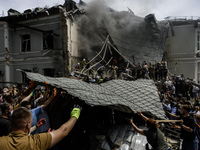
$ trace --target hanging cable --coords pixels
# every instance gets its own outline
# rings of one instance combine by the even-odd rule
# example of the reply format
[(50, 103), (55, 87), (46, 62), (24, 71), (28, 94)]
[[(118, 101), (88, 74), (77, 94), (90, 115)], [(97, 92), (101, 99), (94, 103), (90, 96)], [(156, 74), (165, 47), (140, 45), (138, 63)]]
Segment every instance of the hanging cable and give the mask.
[(108, 39), (109, 36), (108, 35), (99, 53), (87, 63), (81, 71), (82, 74), (84, 70), (88, 64), (89, 64), (96, 58), (100, 55), (104, 48), (107, 43)]
[(113, 49), (125, 60), (130, 63), (131, 66), (135, 67), (135, 65), (124, 56), (109, 42), (111, 41), (108, 41), (108, 45), (109, 43)]
[(106, 43), (106, 45), (103, 57), (100, 61), (96, 63), (89, 68), (82, 73), (84, 73), (90, 70), (104, 60), (106, 52), (107, 52), (107, 45), (108, 41), (104, 42)]

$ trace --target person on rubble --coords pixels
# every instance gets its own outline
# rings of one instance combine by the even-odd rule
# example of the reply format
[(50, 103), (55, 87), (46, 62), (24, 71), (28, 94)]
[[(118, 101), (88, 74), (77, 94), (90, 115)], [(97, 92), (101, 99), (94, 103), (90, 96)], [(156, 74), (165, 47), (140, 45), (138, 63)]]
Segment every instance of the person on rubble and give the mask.
[(158, 63), (156, 63), (155, 70), (155, 80), (158, 81), (160, 80), (160, 62)]
[(142, 76), (142, 68), (140, 64), (141, 63), (138, 63), (137, 68), (137, 79), (140, 79)]
[(80, 65), (82, 69), (86, 66), (87, 62), (85, 58), (81, 61)]
[(37, 134), (33, 135), (29, 135), (29, 133), (31, 129), (32, 120), (32, 116), (31, 111), (26, 108), (22, 107), (17, 108), (13, 113), (11, 117), (11, 122), (12, 132), (7, 136), (0, 137), (0, 149), (3, 150), (9, 150), (24, 149), (33, 150), (37, 149), (44, 150), (48, 149), (52, 147), (64, 138), (72, 129), (76, 123), (80, 115), (81, 109), (82, 109), (80, 106), (76, 105), (73, 109), (70, 114), (71, 118), (59, 128), (58, 129), (51, 132)]
[[(147, 140), (150, 145), (151, 145), (154, 150), (172, 150), (168, 145), (165, 140), (163, 135), (159, 128), (159, 125), (158, 124), (154, 119), (148, 118), (145, 116), (139, 111), (138, 110), (138, 115), (142, 117), (145, 121), (146, 126), (148, 129), (149, 130), (144, 130), (140, 129), (134, 124), (132, 120), (129, 120), (129, 121), (132, 125), (136, 132), (137, 132), (147, 137)], [(146, 146), (147, 147), (148, 143)]]
[(155, 66), (150, 64), (149, 69), (149, 75), (150, 79), (156, 80), (155, 79)]
[(76, 71), (79, 71), (81, 68), (80, 63), (77, 63), (74, 67)]

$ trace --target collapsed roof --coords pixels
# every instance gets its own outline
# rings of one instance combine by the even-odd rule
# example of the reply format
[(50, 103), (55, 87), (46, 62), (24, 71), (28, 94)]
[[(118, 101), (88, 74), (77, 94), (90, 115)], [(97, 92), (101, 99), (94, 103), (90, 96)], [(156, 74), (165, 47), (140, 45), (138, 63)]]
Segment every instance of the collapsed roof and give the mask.
[(56, 78), (44, 76), (37, 73), (25, 72), (28, 78), (31, 80), (37, 81), (42, 83), (47, 82), (51, 85), (55, 87), (60, 88), (67, 91), (71, 96), (77, 97), (81, 100), (85, 101), (88, 105), (93, 106), (107, 106), (113, 109), (118, 110), (125, 112), (130, 113), (138, 111), (149, 112), (159, 118), (163, 119), (165, 118), (165, 114), (162, 108), (158, 94), (157, 89), (152, 80), (141, 79), (136, 81), (114, 80), (109, 81), (105, 83), (99, 85), (93, 84), (89, 84), (83, 81), (75, 79), (65, 78)]
[[(32, 11), (29, 9), (24, 11), (24, 13), (19, 13), (18, 11), (11, 9), (8, 12), (9, 16), (0, 18), (1, 21), (6, 21), (15, 25), (15, 26), (19, 26), (28, 27), (17, 23), (19, 21), (25, 20), (29, 18), (37, 17), (37, 15), (46, 16), (51, 15), (55, 13), (63, 12), (59, 10), (65, 8), (68, 15), (68, 19), (72, 17), (72, 21), (74, 21), (78, 26), (79, 33), (78, 40), (79, 53), (84, 53), (82, 54), (87, 56), (80, 56), (82, 57), (90, 57), (95, 55), (96, 53), (97, 46), (102, 47), (102, 41), (106, 41), (101, 37), (106, 37), (109, 35), (117, 49), (130, 61), (136, 64), (141, 63), (145, 60), (153, 63), (162, 61), (164, 51), (165, 41), (168, 34), (168, 30), (170, 25), (168, 21), (157, 21), (153, 14), (149, 14), (144, 18), (137, 16), (129, 9), (130, 12), (124, 11), (119, 12), (112, 9), (99, 2), (86, 5), (85, 2), (83, 5), (81, 0), (78, 6), (76, 3), (70, 0), (65, 2), (63, 6), (59, 5), (51, 8), (36, 8)], [(34, 28), (30, 28), (40, 31), (42, 31)], [(98, 39), (103, 39), (101, 41)]]
[(148, 61), (153, 63), (162, 61), (164, 50), (165, 38), (166, 40), (169, 25), (168, 22), (160, 22), (156, 21), (155, 16), (152, 14), (148, 15), (144, 18), (139, 17), (133, 14), (134, 13), (124, 12), (110, 12), (112, 13), (108, 13), (105, 17), (105, 21), (104, 22), (109, 33), (120, 52), (125, 56), (131, 61), (136, 64), (141, 63), (145, 60), (149, 60)]
[[(85, 14), (77, 16), (75, 20), (80, 28), (80, 33), (83, 32), (84, 41), (82, 43), (83, 38), (80, 39), (80, 47), (83, 47), (84, 50), (89, 48), (89, 46), (91, 50), (94, 43), (99, 43), (99, 39), (103, 37), (102, 42), (109, 35), (117, 49), (130, 61), (136, 64), (141, 63), (145, 60), (153, 63), (162, 61), (165, 45), (165, 41), (168, 35), (168, 32), (170, 25), (168, 21), (157, 21), (154, 14), (149, 14), (144, 18), (137, 16), (130, 10), (130, 12), (126, 11), (116, 11), (108, 7), (101, 3), (96, 2), (98, 3), (82, 7), (85, 11)], [(99, 36), (97, 39), (97, 34)], [(96, 42), (94, 41), (96, 37)]]

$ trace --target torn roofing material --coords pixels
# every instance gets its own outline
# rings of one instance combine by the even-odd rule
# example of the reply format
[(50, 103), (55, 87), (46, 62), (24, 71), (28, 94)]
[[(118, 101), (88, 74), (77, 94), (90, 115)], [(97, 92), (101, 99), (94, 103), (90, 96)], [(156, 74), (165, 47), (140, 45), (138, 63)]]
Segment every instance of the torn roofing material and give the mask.
[(142, 63), (143, 61), (141, 60), (147, 60), (151, 62), (158, 62), (162, 61), (162, 59), (164, 51), (164, 47), (165, 41), (167, 37), (169, 25), (169, 23), (165, 21), (160, 22), (156, 20), (153, 14), (151, 14), (143, 18), (137, 16), (132, 13), (131, 13), (123, 11), (121, 12), (109, 12), (105, 13), (104, 18), (104, 23), (107, 30), (120, 52), (131, 61), (135, 62), (135, 64)]
[(25, 72), (29, 79), (44, 83), (44, 81), (48, 82), (49, 84), (58, 88), (61, 88), (66, 91), (73, 96), (85, 101), (88, 104), (92, 106), (106, 106), (122, 111), (129, 113), (138, 111), (149, 112), (158, 117), (159, 118), (165, 118), (164, 112), (162, 108), (156, 86), (155, 86), (153, 81), (145, 79), (140, 79), (136, 81), (114, 80), (109, 81), (105, 83), (99, 85), (93, 84), (89, 84), (83, 81), (75, 79), (65, 78), (56, 78), (44, 76), (37, 73)]
[[(132, 126), (133, 125), (115, 125), (115, 126), (109, 129), (108, 131), (108, 135), (112, 142), (113, 143), (117, 146), (115, 147), (119, 146), (119, 148), (117, 149), (124, 150), (144, 150), (147, 142), (146, 136), (144, 136), (140, 134), (137, 133)], [(111, 150), (111, 147), (108, 141), (105, 136), (101, 145), (101, 148), (104, 150)], [(137, 127), (143, 130), (145, 130), (147, 129), (145, 126), (140, 125)]]

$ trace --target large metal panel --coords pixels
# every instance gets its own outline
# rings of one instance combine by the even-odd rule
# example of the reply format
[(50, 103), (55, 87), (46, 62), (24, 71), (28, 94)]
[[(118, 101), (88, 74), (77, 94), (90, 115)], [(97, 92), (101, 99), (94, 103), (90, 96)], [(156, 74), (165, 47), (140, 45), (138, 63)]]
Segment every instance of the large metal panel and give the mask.
[(132, 112), (141, 111), (149, 112), (155, 115), (159, 118), (165, 118), (165, 116), (156, 87), (153, 80), (142, 79), (134, 81), (116, 80), (112, 80), (105, 83), (99, 85), (95, 84), (89, 84), (80, 80), (67, 78), (55, 78), (44, 76), (40, 74), (36, 73), (26, 72), (27, 76), (29, 79), (44, 83), (44, 80), (53, 86), (64, 89), (70, 94), (84, 101), (88, 104), (92, 106), (108, 106), (128, 113)]

